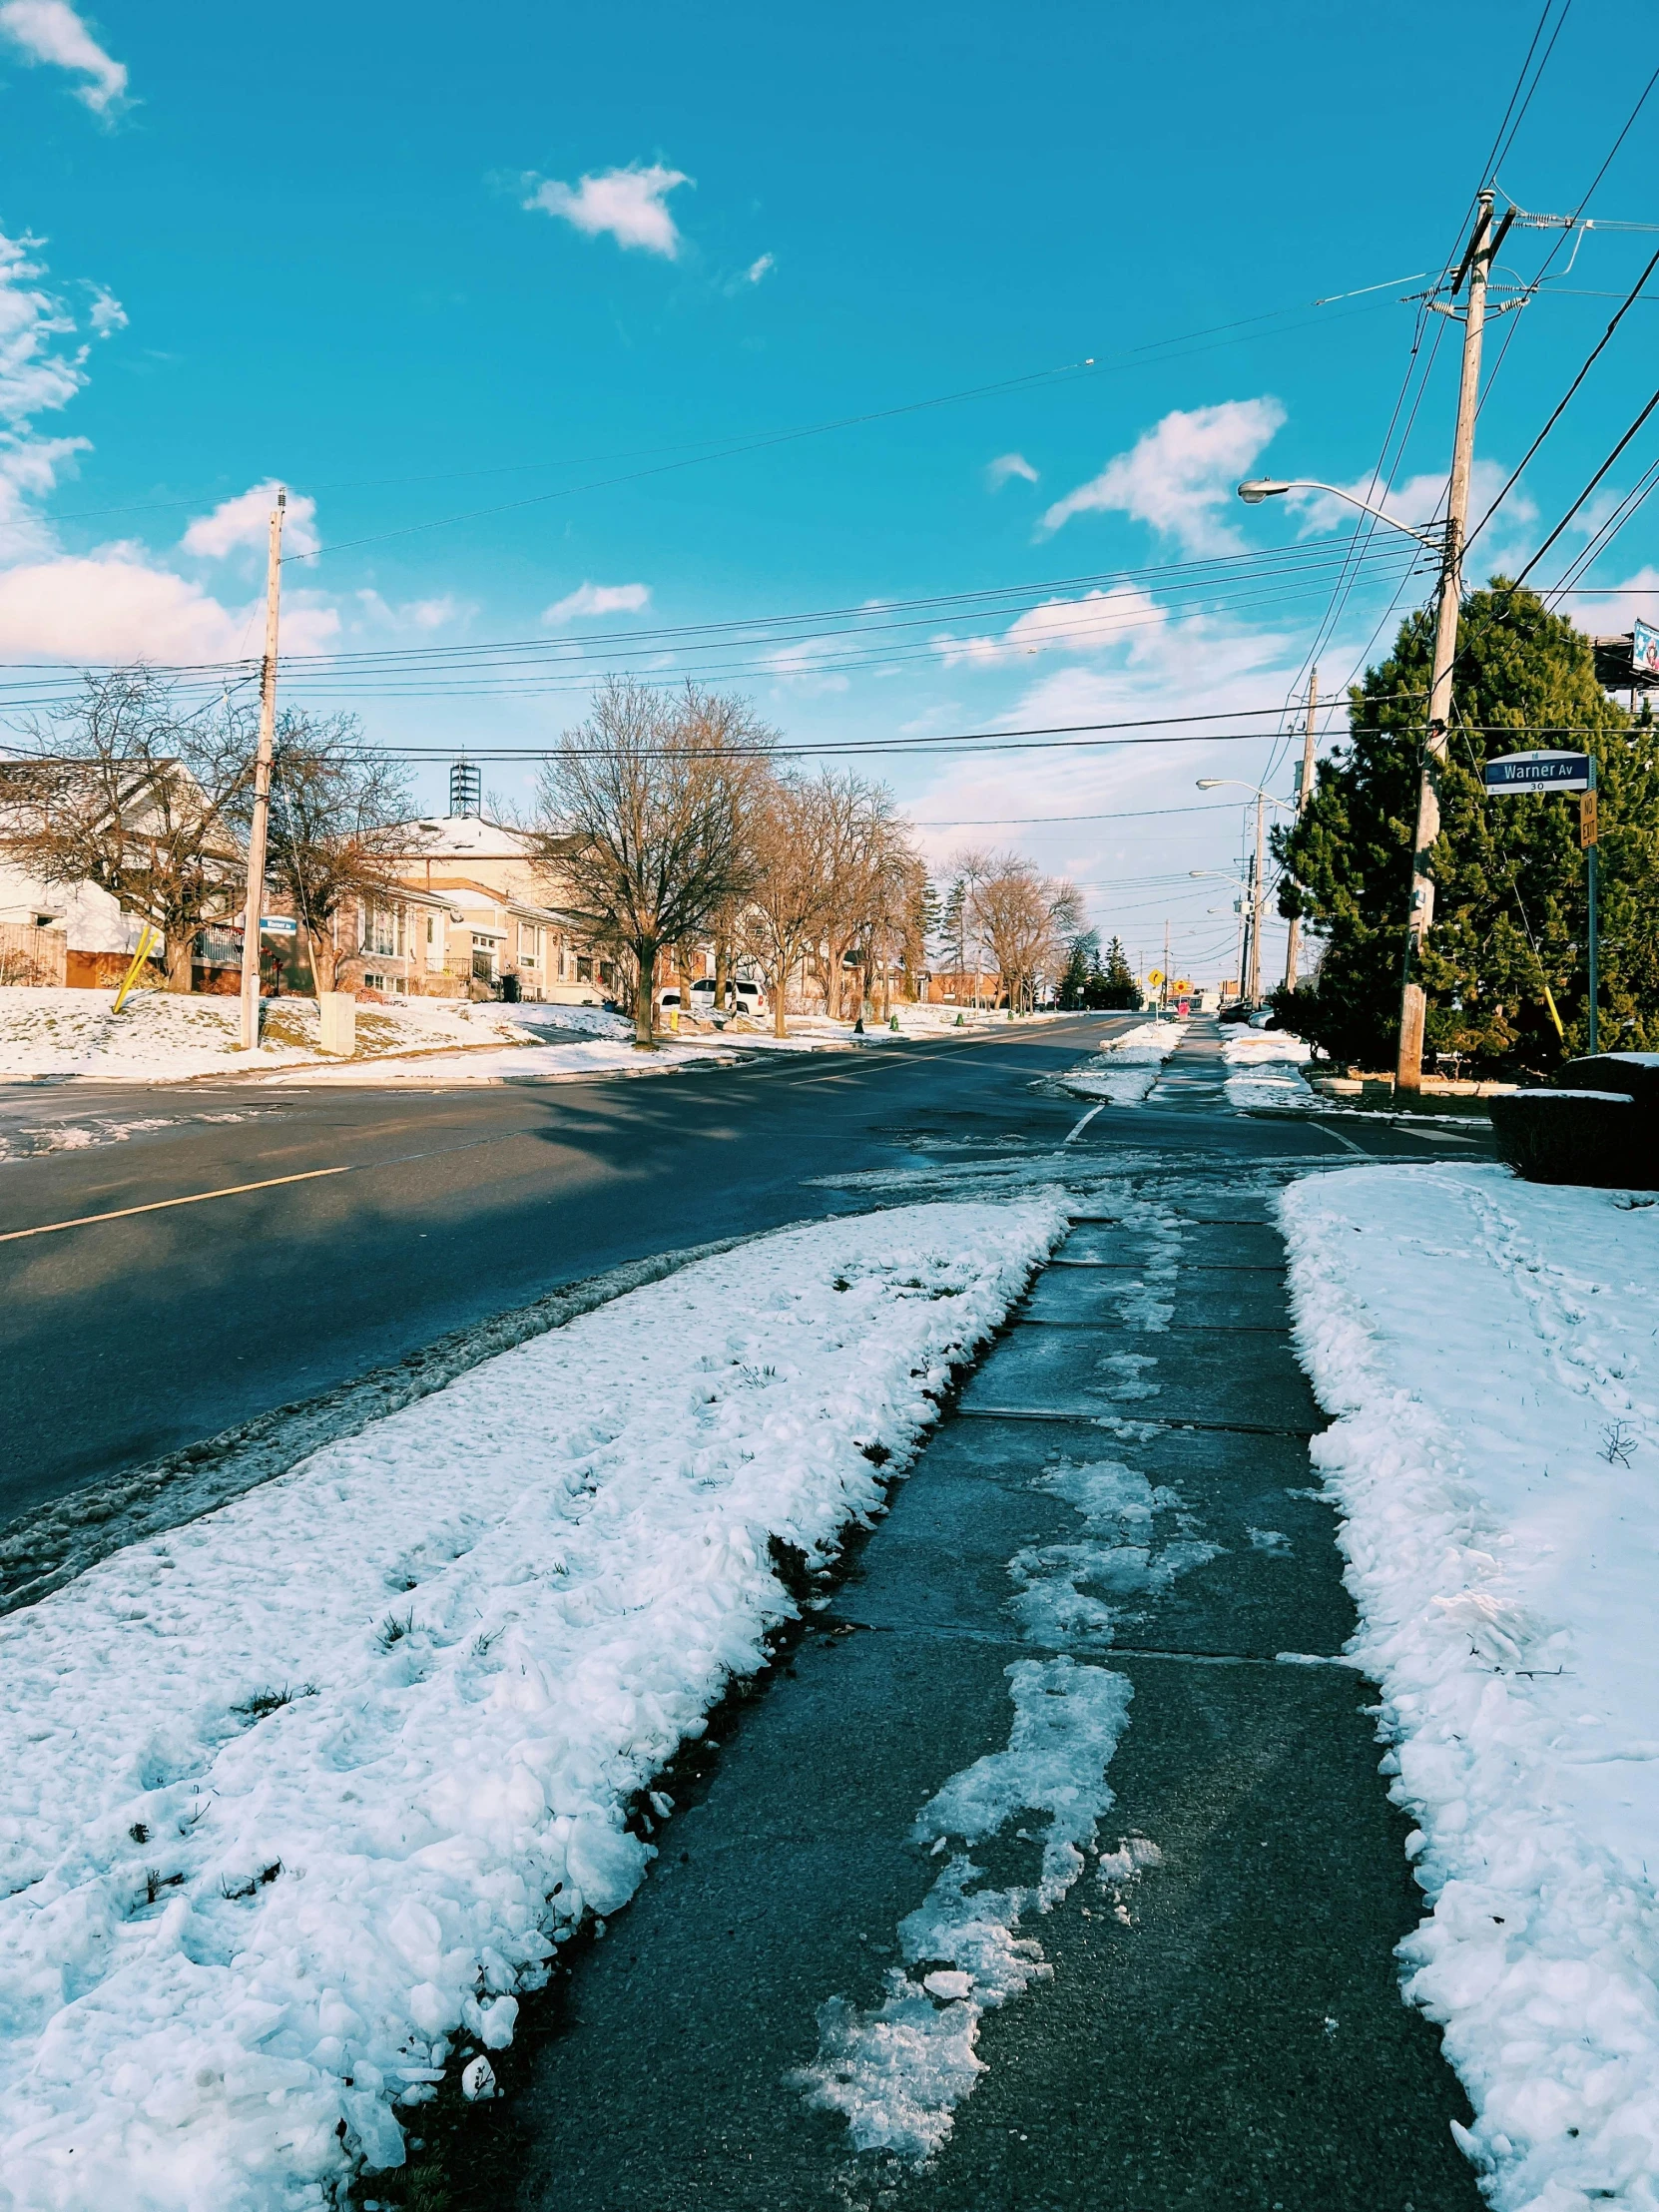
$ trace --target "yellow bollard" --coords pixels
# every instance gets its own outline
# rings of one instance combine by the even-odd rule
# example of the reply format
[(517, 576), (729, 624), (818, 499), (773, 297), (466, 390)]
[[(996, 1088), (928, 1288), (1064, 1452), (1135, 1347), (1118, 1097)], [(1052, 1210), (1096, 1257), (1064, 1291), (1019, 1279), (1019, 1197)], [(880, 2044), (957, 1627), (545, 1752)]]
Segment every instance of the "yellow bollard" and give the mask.
[(145, 923), (136, 953), (120, 987), (111, 1013), (119, 1012), (135, 984), (149, 955), (153, 940), (157, 935), (151, 923)]

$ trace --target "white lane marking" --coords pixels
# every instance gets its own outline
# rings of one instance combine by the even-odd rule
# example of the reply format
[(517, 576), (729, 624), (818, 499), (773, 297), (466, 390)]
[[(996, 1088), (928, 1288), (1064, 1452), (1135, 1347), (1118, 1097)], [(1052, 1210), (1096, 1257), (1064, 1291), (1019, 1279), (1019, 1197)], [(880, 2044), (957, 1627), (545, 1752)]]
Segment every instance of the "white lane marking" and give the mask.
[(1082, 1115), (1064, 1139), (1062, 1144), (1069, 1145), (1074, 1142), (1093, 1119), (1101, 1112), (1109, 1101), (1104, 1099)]
[(217, 1190), (134, 1206), (0, 1234), (0, 1243), (19, 1240), (138, 1215), (283, 1185), (351, 1172), (345, 1165), (277, 1177)]
[(1331, 1137), (1352, 1152), (1371, 1161), (1375, 1156), (1354, 1141), (1323, 1122), (1318, 1122), (1314, 1125), (1324, 1134)]

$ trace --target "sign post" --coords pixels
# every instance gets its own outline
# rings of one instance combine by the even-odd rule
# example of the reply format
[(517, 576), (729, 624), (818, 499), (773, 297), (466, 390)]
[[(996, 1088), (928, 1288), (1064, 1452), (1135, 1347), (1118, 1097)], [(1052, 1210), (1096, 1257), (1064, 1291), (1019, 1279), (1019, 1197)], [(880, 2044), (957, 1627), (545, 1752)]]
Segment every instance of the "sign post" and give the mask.
[(1481, 777), (1488, 795), (1510, 795), (1523, 792), (1568, 792), (1580, 795), (1580, 843), (1586, 855), (1588, 1020), (1588, 1053), (1593, 1056), (1598, 1050), (1599, 949), (1598, 944), (1597, 887), (1598, 809), (1595, 758), (1587, 753), (1536, 751), (1500, 757), (1486, 762)]

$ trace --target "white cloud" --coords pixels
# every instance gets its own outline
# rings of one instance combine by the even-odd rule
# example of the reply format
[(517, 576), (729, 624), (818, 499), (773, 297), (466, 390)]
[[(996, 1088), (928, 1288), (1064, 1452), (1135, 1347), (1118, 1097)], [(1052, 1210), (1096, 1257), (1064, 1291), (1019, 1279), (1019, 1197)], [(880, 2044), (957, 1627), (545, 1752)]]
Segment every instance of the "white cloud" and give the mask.
[(62, 67), (92, 81), (77, 87), (77, 97), (96, 113), (103, 116), (126, 95), (129, 72), (100, 46), (82, 19), (65, 0), (5, 0), (0, 6), (0, 31), (32, 62)]
[[(65, 555), (41, 505), (89, 441), (76, 436), (42, 437), (34, 431), (35, 415), (64, 407), (87, 382), (87, 343), (70, 348), (58, 341), (76, 335), (77, 322), (63, 300), (45, 288), (37, 241), (0, 236), (0, 656), (82, 662), (233, 660), (257, 649), (261, 605), (229, 608), (201, 587), (158, 564), (140, 544), (121, 543), (83, 555)], [(314, 593), (289, 593), (283, 621), (283, 648), (303, 652), (325, 651), (338, 632), (338, 614)], [(263, 501), (262, 531), (272, 486), (257, 488), (192, 527), (232, 546), (241, 541), (234, 510)], [(101, 335), (123, 326), (126, 316), (102, 286), (90, 285), (89, 323)], [(296, 501), (302, 544), (315, 544), (308, 531), (312, 501)]]
[(86, 382), (84, 346), (69, 353), (51, 341), (76, 333), (76, 321), (61, 299), (40, 288), (37, 280), (46, 275), (45, 265), (30, 258), (42, 243), (27, 236), (15, 240), (0, 233), (0, 417), (16, 432), (38, 411), (63, 407)]
[(551, 625), (563, 625), (577, 619), (591, 619), (619, 613), (635, 613), (646, 607), (650, 599), (650, 588), (639, 582), (616, 586), (603, 586), (584, 581), (578, 588), (546, 609), (540, 620)]
[(391, 605), (373, 588), (363, 588), (354, 595), (365, 617), (388, 628), (429, 633), (477, 613), (476, 607), (449, 594)]
[(985, 472), (988, 488), (995, 492), (1013, 476), (1031, 483), (1038, 482), (1039, 473), (1019, 452), (1011, 452), (993, 459), (987, 466)]
[[(1368, 474), (1340, 488), (1412, 529), (1429, 529), (1443, 513), (1447, 482), (1444, 472), (1423, 472), (1397, 484), (1382, 495)], [(1522, 487), (1516, 486), (1475, 541), (1470, 557), (1475, 573), (1482, 576), (1503, 566), (1523, 546), (1530, 551), (1531, 527), (1539, 519), (1536, 504)], [(1300, 491), (1286, 495), (1285, 504), (1295, 507), (1301, 517), (1301, 535), (1353, 530), (1363, 519), (1351, 502), (1322, 492)], [(1508, 479), (1510, 468), (1493, 459), (1477, 457), (1470, 472), (1469, 527), (1475, 529)], [(1383, 530), (1383, 541), (1394, 534)]]
[(765, 663), (780, 688), (814, 696), (845, 692), (849, 687), (849, 678), (842, 672), (825, 669), (822, 664), (826, 656), (836, 649), (830, 641), (805, 640), (767, 655)]
[(745, 281), (751, 284), (757, 284), (776, 268), (776, 260), (774, 254), (766, 253), (759, 257), (745, 272)]
[(94, 293), (88, 319), (96, 337), (103, 338), (128, 326), (129, 318), (123, 305), (105, 286), (95, 283), (87, 287)]
[[(199, 558), (222, 559), (239, 550), (267, 551), (270, 519), (278, 486), (276, 479), (268, 479), (221, 503), (211, 514), (192, 520), (181, 542), (182, 551)], [(315, 513), (315, 499), (290, 494), (287, 501), (283, 535), (283, 554), (300, 555), (316, 551), (320, 542), (312, 526)]]
[(50, 439), (33, 437), (12, 439), (0, 435), (0, 560), (22, 559), (53, 548), (53, 534), (39, 511), (39, 502), (52, 491), (64, 467), (78, 452), (90, 449), (90, 440), (74, 437)]
[(1190, 410), (1173, 410), (1140, 437), (1130, 450), (1113, 458), (1100, 474), (1049, 507), (1043, 519), (1046, 530), (1055, 531), (1076, 514), (1095, 511), (1121, 511), (1175, 539), (1186, 552), (1196, 556), (1238, 551), (1243, 543), (1235, 529), (1221, 519), (1234, 496), (1236, 483), (1287, 419), (1279, 400), (1265, 396)]
[(945, 666), (965, 664), (992, 666), (1052, 650), (1085, 657), (1125, 645), (1132, 659), (1146, 648), (1140, 632), (1160, 629), (1168, 616), (1144, 591), (1121, 586), (1110, 591), (1092, 590), (1077, 600), (1052, 599), (1025, 611), (998, 637), (982, 635), (961, 640), (942, 636), (931, 641)]
[(643, 250), (671, 260), (677, 258), (682, 240), (665, 200), (679, 186), (693, 182), (688, 176), (659, 165), (630, 167), (584, 176), (577, 187), (529, 176), (524, 181), (530, 192), (522, 204), (526, 210), (539, 210), (567, 222), (587, 236), (612, 235), (621, 247)]
[[(153, 565), (141, 547), (120, 544), (88, 557), (63, 556), (0, 570), (0, 655), (82, 662), (182, 662), (236, 659), (258, 648), (260, 604), (230, 610), (193, 583)], [(330, 607), (290, 602), (283, 614), (283, 651), (323, 652), (338, 633), (338, 617)]]

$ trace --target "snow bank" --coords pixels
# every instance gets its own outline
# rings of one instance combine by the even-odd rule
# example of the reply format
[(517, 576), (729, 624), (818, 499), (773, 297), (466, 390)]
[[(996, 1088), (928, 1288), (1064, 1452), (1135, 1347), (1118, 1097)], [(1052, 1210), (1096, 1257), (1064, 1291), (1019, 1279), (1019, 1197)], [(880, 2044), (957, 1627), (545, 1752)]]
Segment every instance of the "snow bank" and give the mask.
[(1061, 1205), (931, 1204), (784, 1233), (694, 1266), (493, 1361), (210, 1516), (118, 1554), (0, 1629), (0, 2202), (33, 2212), (293, 2212), (320, 2205), (356, 2155), (381, 2168), (404, 2157), (394, 2103), (415, 2104), (472, 2052), (511, 2040), (517, 2001), (580, 1914), (613, 1912), (633, 1892), (653, 1847), (624, 1827), (623, 1811), (792, 1608), (768, 1561), (772, 1534), (820, 1557), (879, 1496), (867, 1446), (903, 1455), (926, 1425), (950, 1370), (993, 1326), (1065, 1224)]
[(1069, 1092), (1131, 1106), (1142, 1102), (1156, 1082), (1163, 1063), (1175, 1050), (1186, 1030), (1186, 1023), (1152, 1021), (1140, 1023), (1103, 1047), (1096, 1057), (1058, 1079)]
[(1311, 1055), (1307, 1042), (1281, 1031), (1260, 1031), (1241, 1026), (1228, 1036), (1225, 1048), (1227, 1097), (1236, 1108), (1282, 1107), (1305, 1108), (1322, 1103), (1298, 1071)]
[(1302, 1358), (1336, 1424), (1312, 1447), (1345, 1517), (1342, 1539), (1363, 1624), (1353, 1649), (1384, 1693), (1381, 1716), (1392, 1793), (1420, 1824), (1409, 1845), (1432, 1914), (1401, 1947), (1408, 1995), (1437, 2021), (1478, 2116), (1466, 2144), (1498, 2212), (1587, 2212), (1592, 2203), (1659, 2206), (1659, 1911), (1651, 1872), (1659, 1826), (1659, 1643), (1653, 1628), (1659, 1492), (1659, 1208), (1607, 1192), (1530, 1186), (1476, 1166), (1353, 1171), (1293, 1185), (1282, 1200)]

